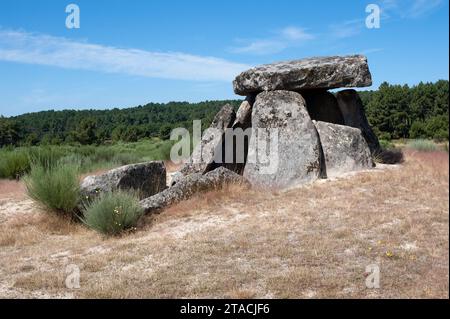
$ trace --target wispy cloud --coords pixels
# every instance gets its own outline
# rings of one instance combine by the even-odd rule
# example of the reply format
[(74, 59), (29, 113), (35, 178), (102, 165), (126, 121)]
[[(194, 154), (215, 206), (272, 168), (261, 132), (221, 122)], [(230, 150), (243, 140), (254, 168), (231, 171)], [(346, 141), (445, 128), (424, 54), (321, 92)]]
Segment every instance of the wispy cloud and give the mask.
[(431, 12), (439, 6), (442, 2), (442, 0), (415, 0), (408, 12), (408, 15), (413, 18), (421, 17), (422, 16), (427, 14)]
[(272, 54), (280, 52), (290, 47), (293, 47), (301, 45), (315, 38), (313, 34), (309, 33), (306, 29), (292, 26), (289, 26), (275, 32), (274, 36), (263, 39), (244, 40), (242, 39), (237, 40), (243, 44), (240, 46), (231, 48), (230, 51), (234, 53), (245, 53), (262, 55), (267, 54)]
[(383, 48), (369, 48), (371, 49), (367, 49), (363, 50), (357, 52), (360, 54), (367, 55), (371, 54), (385, 51), (385, 49)]
[(9, 30), (0, 30), (0, 60), (14, 62), (61, 67), (61, 68), (87, 70), (150, 77), (172, 79), (202, 81), (229, 81), (249, 66), (237, 63), (214, 57), (192, 55), (178, 52), (154, 52), (137, 49), (127, 49), (101, 45), (80, 41), (75, 41), (60, 37), (56, 37), (48, 35)]
[(442, 3), (443, 5), (443, 0), (380, 0), (380, 7), (382, 7), (383, 13), (388, 16), (395, 15), (399, 16), (402, 18), (419, 18), (426, 15), (431, 13), (437, 9)]
[[(418, 18), (426, 15), (432, 12), (442, 4), (444, 0), (380, 0), (377, 2), (381, 10), (381, 20), (386, 21), (395, 16), (402, 18)], [(342, 39), (356, 36), (362, 33), (366, 27), (365, 24), (365, 17), (346, 21), (340, 23), (332, 24), (329, 27), (331, 36), (336, 39)]]
[(303, 42), (314, 39), (316, 37), (310, 33), (308, 33), (306, 29), (292, 26), (289, 26), (284, 28), (279, 32), (282, 38), (286, 40), (293, 41), (298, 41)]
[(360, 34), (365, 27), (365, 20), (363, 19), (355, 19), (353, 20), (349, 20), (341, 23), (335, 24), (330, 25), (330, 29), (332, 37), (339, 39), (342, 39), (352, 37), (357, 35)]
[[(283, 42), (275, 40), (267, 40), (262, 39), (258, 40), (255, 40), (241, 46), (232, 48), (229, 50), (233, 53), (244, 53), (261, 55), (278, 53), (286, 49), (288, 46)], [(239, 40), (239, 42), (247, 42), (244, 40)]]

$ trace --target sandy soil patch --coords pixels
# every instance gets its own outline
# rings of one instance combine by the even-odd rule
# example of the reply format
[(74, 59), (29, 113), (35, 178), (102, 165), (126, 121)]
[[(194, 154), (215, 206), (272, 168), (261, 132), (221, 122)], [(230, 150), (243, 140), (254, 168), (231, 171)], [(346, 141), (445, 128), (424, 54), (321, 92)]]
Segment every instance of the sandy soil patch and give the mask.
[[(80, 225), (65, 221), (30, 206), (18, 210), (2, 203), (1, 211), (17, 210), (0, 224), (0, 297), (50, 298), (156, 298), (179, 297), (284, 298), (449, 298), (449, 178), (447, 153), (420, 153), (406, 152), (406, 162), (400, 167), (366, 172), (313, 184), (284, 192), (263, 192), (233, 187), (222, 191), (203, 194), (166, 210), (161, 215), (144, 217), (136, 232), (113, 238), (106, 238)], [(365, 284), (367, 265), (377, 264), (380, 269), (380, 289), (368, 289)], [(78, 266), (81, 274), (80, 289), (68, 289), (65, 284), (69, 264)]]

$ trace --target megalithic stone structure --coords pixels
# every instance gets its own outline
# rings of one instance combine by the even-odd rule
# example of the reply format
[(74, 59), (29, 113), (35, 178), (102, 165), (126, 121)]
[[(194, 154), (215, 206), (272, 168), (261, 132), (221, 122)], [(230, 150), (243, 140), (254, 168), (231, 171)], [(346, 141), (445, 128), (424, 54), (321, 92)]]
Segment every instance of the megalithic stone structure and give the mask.
[[(361, 55), (346, 56), (316, 57), (268, 64), (255, 67), (241, 73), (233, 81), (234, 93), (247, 96), (235, 113), (230, 106), (225, 107), (218, 113), (210, 128), (220, 128), (218, 136), (204, 135), (200, 146), (193, 151), (191, 163), (186, 164), (180, 171), (180, 177), (196, 173), (204, 174), (221, 166), (244, 176), (255, 186), (266, 188), (281, 189), (304, 184), (329, 175), (333, 176), (350, 171), (370, 168), (374, 165), (371, 157), (380, 150), (380, 145), (366, 118), (361, 100), (354, 89), (346, 89), (335, 94), (329, 89), (364, 87), (373, 84), (366, 57)], [(226, 144), (229, 131), (251, 129), (251, 133), (245, 139), (237, 140), (231, 133), (232, 147), (226, 148)], [(231, 163), (224, 161), (218, 163), (213, 160), (219, 150), (224, 158), (232, 158)], [(238, 161), (239, 155), (226, 153), (244, 151), (244, 163)], [(269, 144), (274, 141), (272, 134), (277, 134), (276, 147), (272, 149)], [(276, 160), (275, 167), (266, 161)], [(260, 147), (264, 141), (269, 143), (264, 147)]]

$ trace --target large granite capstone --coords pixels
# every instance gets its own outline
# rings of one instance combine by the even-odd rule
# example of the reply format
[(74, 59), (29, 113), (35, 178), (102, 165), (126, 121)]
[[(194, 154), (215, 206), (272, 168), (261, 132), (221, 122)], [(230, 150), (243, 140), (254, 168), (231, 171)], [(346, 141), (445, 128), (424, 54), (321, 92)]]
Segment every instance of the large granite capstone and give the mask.
[(344, 87), (364, 87), (372, 85), (371, 75), (368, 66), (366, 57), (361, 55), (353, 55), (351, 56), (317, 57), (298, 60), (281, 62), (259, 66), (245, 71), (236, 77), (233, 82), (234, 92), (240, 95), (249, 95), (263, 91), (284, 90), (297, 91), (311, 89), (330, 89)]

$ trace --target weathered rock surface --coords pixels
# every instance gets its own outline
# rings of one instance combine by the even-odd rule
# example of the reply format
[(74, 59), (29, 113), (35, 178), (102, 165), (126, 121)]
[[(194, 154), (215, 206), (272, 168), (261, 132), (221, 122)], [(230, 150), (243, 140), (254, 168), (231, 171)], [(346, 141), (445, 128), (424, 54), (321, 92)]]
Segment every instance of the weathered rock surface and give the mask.
[(381, 150), (379, 142), (377, 137), (370, 126), (366, 117), (363, 105), (358, 93), (354, 90), (350, 89), (351, 90), (345, 90), (338, 92), (336, 96), (338, 103), (340, 109), (343, 116), (345, 125), (353, 127), (360, 129), (369, 147), (372, 154), (377, 154)]
[(199, 173), (195, 173), (182, 178), (174, 185), (157, 194), (145, 199), (141, 200), (140, 203), (146, 213), (156, 212), (163, 208), (187, 199), (200, 192), (204, 192), (222, 188), (223, 187), (232, 184), (249, 185), (248, 181), (243, 177), (223, 167), (220, 167), (203, 175)]
[(80, 190), (83, 197), (93, 198), (100, 193), (105, 192), (109, 192), (120, 189), (123, 190), (136, 190), (141, 198), (145, 198), (153, 195), (165, 189), (166, 187), (166, 169), (164, 163), (161, 161), (151, 161), (153, 162), (142, 163), (123, 166), (109, 171), (103, 174), (95, 176), (87, 176), (82, 182), (80, 186)]
[(244, 130), (249, 127), (251, 127), (251, 120), (252, 108), (255, 101), (255, 96), (253, 95), (251, 96), (247, 96), (247, 97), (241, 104), (236, 114), (236, 118), (234, 123), (232, 127), (235, 128), (241, 128)]
[(320, 137), (321, 143), (325, 158), (326, 172), (328, 177), (336, 176), (348, 172), (371, 168), (374, 166), (369, 148), (360, 130), (356, 128), (330, 123), (318, 121), (313, 121), (316, 127)]
[(255, 99), (255, 95), (248, 96), (241, 104), (236, 114), (236, 118), (232, 126), (232, 130), (227, 130), (225, 137), (225, 143), (223, 144), (222, 153), (224, 154), (222, 166), (238, 174), (242, 175), (246, 162), (248, 151), (248, 147), (251, 134), (251, 119), (252, 109)]
[(371, 75), (368, 66), (366, 57), (359, 55), (352, 56), (317, 57), (264, 65), (250, 69), (238, 75), (233, 82), (234, 92), (240, 95), (247, 95), (263, 91), (286, 90), (297, 91), (307, 89), (327, 89), (345, 87), (363, 87), (372, 85)]
[(252, 135), (250, 141), (248, 157), (243, 174), (252, 184), (260, 187), (285, 188), (302, 184), (314, 180), (323, 176), (323, 157), (318, 133), (306, 109), (305, 101), (299, 93), (288, 91), (271, 91), (258, 94), (252, 111)]
[(205, 131), (201, 140), (194, 150), (188, 163), (185, 163), (179, 172), (184, 176), (195, 173), (205, 173), (213, 169), (217, 166), (214, 162), (217, 154), (216, 152), (222, 149), (224, 134), (226, 129), (231, 127), (235, 121), (236, 115), (232, 106), (227, 104), (217, 113), (209, 129)]
[(331, 93), (325, 90), (309, 90), (303, 91), (301, 93), (306, 102), (307, 109), (312, 120), (322, 121), (327, 122), (344, 125), (344, 120), (337, 101), (336, 97)]

